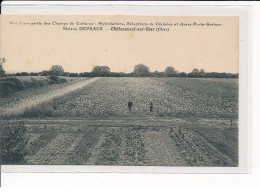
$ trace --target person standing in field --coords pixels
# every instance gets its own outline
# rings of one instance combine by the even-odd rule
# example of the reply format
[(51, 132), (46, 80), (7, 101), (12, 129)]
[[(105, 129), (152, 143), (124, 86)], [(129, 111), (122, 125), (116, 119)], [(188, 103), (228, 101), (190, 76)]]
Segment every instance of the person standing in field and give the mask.
[(131, 112), (132, 106), (133, 106), (133, 102), (131, 101), (129, 101), (128, 104), (129, 111)]
[(150, 113), (154, 112), (153, 111), (153, 104), (154, 103), (150, 102)]

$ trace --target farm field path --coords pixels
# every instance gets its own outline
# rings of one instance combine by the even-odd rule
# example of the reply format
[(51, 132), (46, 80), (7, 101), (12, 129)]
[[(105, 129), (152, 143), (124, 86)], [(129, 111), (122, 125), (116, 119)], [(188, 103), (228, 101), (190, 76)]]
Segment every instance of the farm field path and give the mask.
[(59, 89), (46, 93), (38, 95), (36, 94), (35, 96), (25, 99), (24, 99), (18, 103), (14, 104), (10, 104), (10, 105), (5, 107), (1, 107), (0, 111), (3, 117), (4, 116), (17, 115), (21, 113), (28, 108), (32, 107), (44, 102), (47, 102), (54, 98), (63, 96), (63, 95), (67, 94), (76, 90), (84, 87), (90, 84), (99, 79), (98, 77), (94, 77), (96, 78), (89, 79), (75, 83)]

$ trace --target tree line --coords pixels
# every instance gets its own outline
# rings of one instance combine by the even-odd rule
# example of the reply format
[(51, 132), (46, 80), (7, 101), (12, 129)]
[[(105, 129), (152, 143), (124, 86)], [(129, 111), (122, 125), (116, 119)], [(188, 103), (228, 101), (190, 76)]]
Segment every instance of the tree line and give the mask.
[(62, 66), (60, 65), (53, 65), (49, 71), (45, 70), (40, 72), (30, 72), (32, 73), (24, 72), (20, 72), (12, 74), (6, 74), (2, 67), (2, 63), (1, 65), (0, 70), (1, 77), (6, 76), (46, 76), (53, 77), (57, 76), (80, 77), (183, 77), (198, 78), (202, 77), (209, 78), (238, 78), (238, 74), (227, 73), (211, 72), (207, 72), (203, 69), (200, 70), (196, 68), (191, 71), (193, 72), (188, 73), (176, 71), (174, 67), (170, 66), (169, 66), (162, 72), (157, 71), (151, 72), (148, 66), (147, 66), (143, 64), (139, 64), (134, 67), (134, 71), (130, 73), (116, 72), (111, 72), (109, 67), (107, 66), (95, 66), (91, 72), (74, 73), (66, 72), (64, 70)]

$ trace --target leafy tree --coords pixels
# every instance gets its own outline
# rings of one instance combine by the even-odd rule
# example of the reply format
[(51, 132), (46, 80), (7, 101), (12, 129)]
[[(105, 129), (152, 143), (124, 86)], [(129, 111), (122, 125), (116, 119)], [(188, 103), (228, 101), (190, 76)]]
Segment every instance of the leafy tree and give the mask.
[(206, 75), (206, 73), (204, 69), (201, 69), (199, 73), (200, 77), (205, 77)]
[(0, 58), (0, 77), (2, 77), (6, 76), (6, 73), (3, 68), (3, 63), (7, 62), (6, 61), (6, 59), (4, 58)]
[(133, 72), (135, 76), (142, 77), (146, 77), (150, 75), (150, 71), (148, 67), (147, 66), (143, 64), (138, 64), (140, 65), (136, 65), (134, 68), (134, 72)]
[(106, 66), (95, 66), (92, 71), (91, 74), (94, 76), (102, 76), (100, 77), (105, 76), (109, 76), (110, 72), (110, 68)]
[(200, 71), (196, 68), (194, 69), (193, 69), (191, 73), (188, 74), (188, 77), (200, 77)]
[(19, 72), (15, 73), (15, 76), (29, 76), (29, 73), (25, 72)]
[(1, 138), (1, 163), (4, 164), (24, 164), (25, 162), (25, 156), (27, 153), (26, 146), (28, 142), (28, 137), (26, 134), (26, 129), (23, 122), (19, 122), (21, 123), (11, 126), (9, 126), (3, 127)]
[(180, 75), (180, 77), (187, 77), (187, 74), (185, 72), (181, 72)]
[(62, 76), (64, 74), (64, 70), (62, 66), (60, 65), (55, 65), (51, 67), (50, 72), (52, 75), (58, 76)]
[(199, 72), (200, 71), (196, 68), (192, 70), (194, 71), (190, 72), (193, 74), (198, 74)]
[(50, 75), (50, 72), (45, 70), (40, 72), (39, 71), (39, 75), (43, 76), (47, 76)]
[(165, 69), (165, 72), (166, 76), (170, 77), (175, 75), (176, 73), (175, 69), (173, 68), (175, 67), (169, 66)]
[(0, 77), (4, 77), (6, 74), (2, 66), (2, 63), (0, 66)]
[(205, 74), (205, 70), (203, 69), (201, 69), (200, 72), (201, 74)]
[(29, 72), (29, 76), (38, 76), (40, 74), (36, 72), (31, 72), (30, 74)]
[(69, 73), (68, 76), (71, 77), (78, 77), (78, 73)]
[(91, 77), (91, 73), (87, 72), (82, 72), (84, 73), (79, 73), (79, 77)]
[(161, 76), (162, 73), (158, 71), (156, 71), (151, 73), (150, 72), (151, 76), (156, 77), (161, 77), (162, 75)]

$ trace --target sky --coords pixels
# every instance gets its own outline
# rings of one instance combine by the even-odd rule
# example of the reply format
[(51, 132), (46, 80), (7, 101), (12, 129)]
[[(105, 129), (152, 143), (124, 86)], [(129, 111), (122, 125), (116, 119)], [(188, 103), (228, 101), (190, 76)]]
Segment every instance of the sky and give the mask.
[[(112, 72), (123, 72), (128, 73), (133, 71), (135, 65), (142, 63), (148, 66), (151, 71), (164, 71), (167, 66), (172, 66), (177, 70), (181, 72), (191, 72), (194, 68), (203, 69), (208, 72), (217, 72), (238, 73), (238, 49), (239, 45), (238, 32), (238, 17), (225, 16), (215, 17), (201, 17), (151, 16), (72, 16), (51, 16), (6, 15), (1, 15), (1, 57), (6, 57), (6, 63), (2, 64), (5, 71), (9, 73), (20, 72), (37, 72), (50, 69), (52, 65), (61, 65), (66, 72), (90, 72), (96, 65), (108, 66)], [(59, 23), (82, 22), (96, 23), (101, 21), (104, 22), (141, 22), (154, 23), (159, 22), (178, 23), (177, 27), (168, 26), (169, 32), (136, 32), (120, 32), (110, 31), (110, 26), (104, 27), (109, 30), (99, 31), (78, 31), (62, 30), (63, 25), (31, 25), (31, 23), (43, 22), (55, 22)], [(220, 27), (180, 26), (181, 23), (189, 24), (194, 22), (198, 23), (217, 23), (222, 25)], [(23, 25), (16, 25), (10, 24), (10, 22), (16, 23)], [(152, 27), (161, 27), (153, 25)]]

